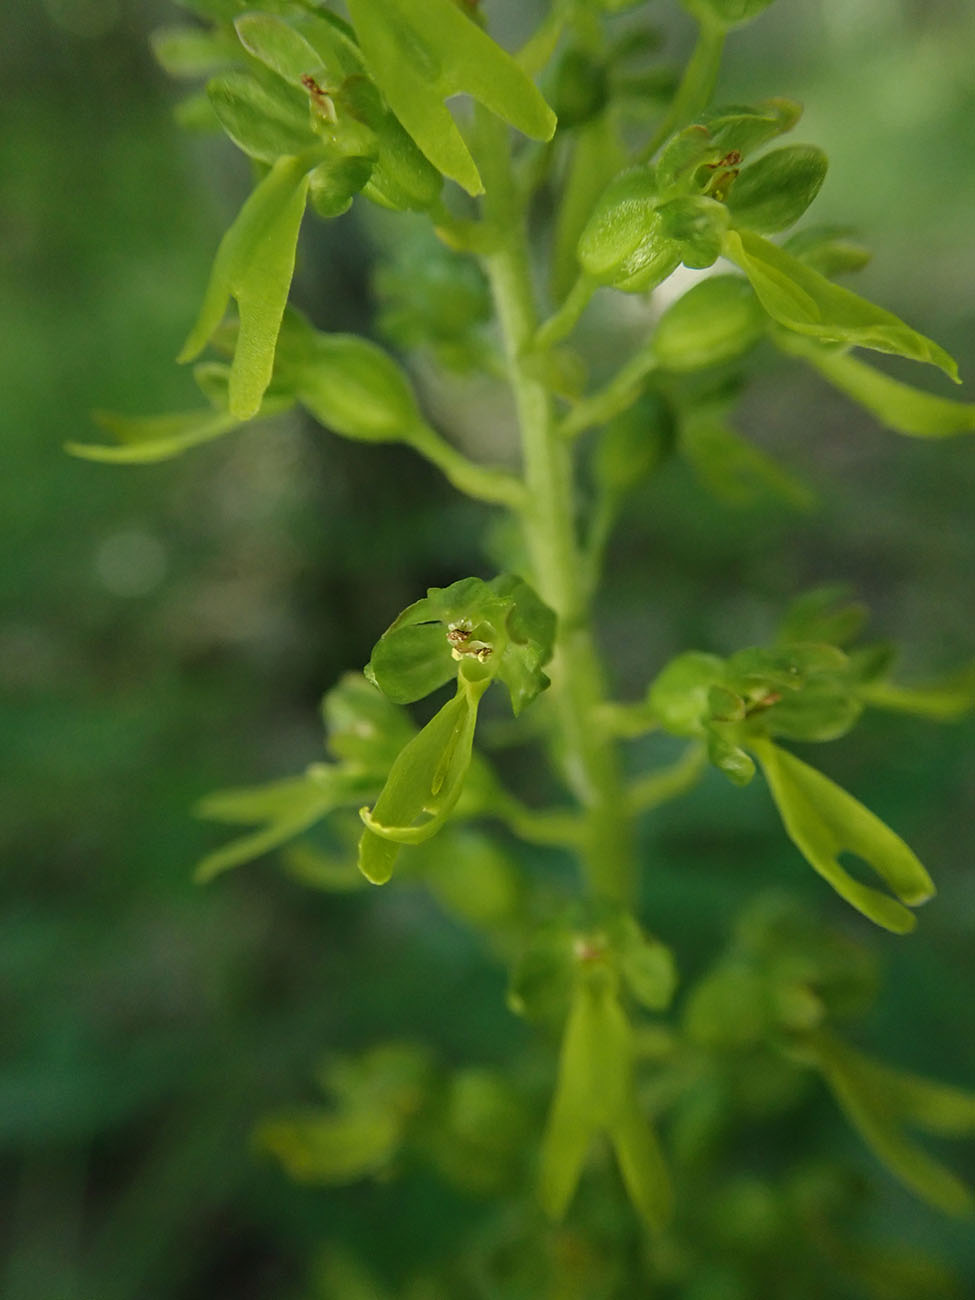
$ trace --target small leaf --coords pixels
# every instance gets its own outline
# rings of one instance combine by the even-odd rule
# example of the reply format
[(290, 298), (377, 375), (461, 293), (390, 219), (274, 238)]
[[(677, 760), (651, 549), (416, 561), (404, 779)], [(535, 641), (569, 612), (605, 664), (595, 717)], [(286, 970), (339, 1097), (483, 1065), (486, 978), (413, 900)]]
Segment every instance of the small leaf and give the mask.
[(112, 464), (139, 464), (154, 463), (170, 459), (193, 447), (212, 440), (238, 427), (242, 421), (228, 412), (207, 408), (201, 410), (145, 417), (132, 417), (106, 412), (95, 413), (94, 419), (103, 429), (119, 439), (119, 446), (73, 443), (64, 444), (67, 452), (85, 459)]
[(914, 907), (926, 901), (936, 890), (920, 861), (899, 836), (859, 802), (825, 776), (767, 740), (756, 739), (750, 744), (761, 764), (787, 833), (809, 862), (844, 899), (876, 923), (898, 934), (914, 929), (915, 919), (908, 909), (884, 893), (859, 883), (840, 866), (839, 855), (850, 852), (870, 865), (904, 904)]
[[(975, 403), (960, 402), (922, 391), (881, 372), (864, 362), (842, 351), (809, 345), (804, 342), (798, 354), (812, 365), (834, 386), (865, 408), (884, 426), (907, 436), (937, 438), (975, 432)], [(773, 334), (773, 341), (780, 342), (780, 338)]]
[(940, 346), (913, 330), (894, 315), (830, 281), (783, 249), (748, 231), (728, 231), (724, 238), (723, 253), (747, 274), (763, 306), (772, 318), (789, 329), (821, 341), (869, 348), (936, 365), (957, 381), (957, 364)]
[(178, 359), (187, 362), (198, 355), (220, 324), (231, 296), (237, 300), (240, 316), (240, 328), (230, 376), (229, 402), (231, 412), (242, 421), (256, 415), (272, 375), (276, 342), (286, 304), (294, 269), (297, 241), (308, 189), (308, 172), (322, 159), (318, 150), (279, 159), (249, 197), (218, 248), (200, 313)]
[(533, 83), (514, 61), (450, 0), (424, 0), (421, 14), (410, 0), (350, 0), (348, 7), (368, 67), (396, 116), (436, 168), (475, 195), (484, 191), (480, 176), (468, 149), (443, 100), (464, 91), (519, 130), (533, 138), (549, 139), (555, 130), (555, 117)]
[(661, 367), (676, 373), (690, 372), (734, 360), (754, 346), (767, 330), (767, 318), (747, 281), (738, 275), (719, 275), (708, 277), (695, 285), (663, 312), (652, 337), (651, 350)]
[(785, 250), (825, 276), (831, 278), (836, 275), (861, 269), (869, 263), (872, 255), (869, 249), (855, 241), (853, 230), (847, 227), (827, 225), (809, 227), (793, 234), (783, 244)]
[(745, 168), (732, 185), (726, 201), (733, 223), (761, 233), (770, 233), (786, 229), (798, 220), (816, 197), (824, 181), (828, 165), (826, 155), (818, 147), (806, 145), (792, 145), (772, 151)]

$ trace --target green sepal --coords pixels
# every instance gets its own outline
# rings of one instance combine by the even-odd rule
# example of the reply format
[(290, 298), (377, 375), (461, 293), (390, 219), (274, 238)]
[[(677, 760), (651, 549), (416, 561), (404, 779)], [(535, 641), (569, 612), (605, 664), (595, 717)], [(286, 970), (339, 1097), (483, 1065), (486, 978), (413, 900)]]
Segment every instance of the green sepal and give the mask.
[(651, 288), (664, 279), (680, 264), (680, 251), (676, 243), (666, 235), (665, 225), (658, 208), (659, 193), (653, 169), (645, 165), (627, 169), (612, 180), (599, 197), (579, 238), (577, 249), (578, 261), (584, 272), (596, 282), (635, 292)]
[(975, 432), (975, 403), (961, 402), (925, 392), (885, 374), (844, 351), (823, 347), (803, 339), (797, 348), (792, 338), (783, 338), (781, 332), (773, 331), (771, 339), (786, 351), (807, 361), (831, 384), (867, 410), (885, 427), (908, 436), (928, 438), (940, 438)]
[(766, 497), (776, 498), (791, 508), (807, 511), (815, 505), (815, 495), (806, 485), (762, 451), (744, 439), (728, 424), (724, 414), (724, 403), (709, 403), (686, 408), (679, 417), (678, 447), (701, 481), (715, 496), (733, 506), (747, 506)]
[(410, 381), (400, 366), (379, 346), (355, 335), (316, 333), (294, 380), (295, 397), (317, 421), (338, 434), (353, 439), (372, 442), (411, 441), (423, 424)]
[(380, 1174), (393, 1160), (401, 1141), (402, 1123), (394, 1111), (360, 1107), (333, 1114), (317, 1109), (290, 1112), (265, 1119), (256, 1128), (253, 1139), (257, 1147), (277, 1158), (293, 1180), (302, 1183), (328, 1186), (342, 1185)]
[(733, 179), (738, 164), (744, 157), (779, 135), (792, 129), (801, 116), (801, 104), (785, 99), (772, 99), (753, 105), (729, 105), (719, 106), (700, 114), (696, 122), (680, 130), (665, 143), (656, 166), (658, 181), (664, 190), (673, 187), (685, 191), (711, 188), (725, 169)]
[(709, 693), (712, 687), (723, 683), (725, 675), (725, 662), (716, 655), (689, 650), (669, 662), (653, 681), (648, 689), (647, 700), (651, 712), (664, 730), (678, 736), (703, 736), (709, 709)]
[(326, 745), (329, 752), (348, 767), (377, 778), (381, 785), (397, 755), (415, 733), (415, 728), (404, 710), (393, 703), (360, 673), (346, 673), (327, 693), (322, 700), (322, 712), (326, 733)]
[(226, 67), (240, 61), (240, 50), (233, 38), (221, 31), (187, 26), (166, 26), (153, 30), (149, 39), (151, 51), (159, 66), (170, 76), (176, 78), (194, 78), (209, 75), (220, 68)]
[(856, 241), (853, 230), (848, 227), (832, 225), (820, 225), (806, 228), (791, 235), (783, 244), (786, 251), (829, 278), (839, 274), (860, 270), (870, 262), (872, 255), (870, 250)]
[(507, 992), (507, 1005), (513, 1013), (535, 1023), (556, 1026), (564, 1022), (574, 986), (578, 959), (576, 953), (579, 934), (572, 917), (564, 917), (546, 924), (534, 930), (512, 971)]
[(656, 393), (648, 392), (641, 395), (628, 409), (613, 417), (601, 431), (593, 453), (593, 477), (600, 492), (612, 502), (618, 501), (645, 480), (669, 453), (673, 445), (674, 429), (670, 409)]
[(218, 791), (202, 799), (195, 809), (196, 815), (204, 819), (232, 824), (259, 825), (260, 829), (231, 842), (205, 856), (196, 867), (193, 879), (204, 884), (227, 870), (251, 861), (297, 837), (336, 808), (356, 805), (368, 789), (357, 774), (324, 764), (314, 764), (302, 775), (273, 782), (263, 786)]
[(297, 241), (309, 186), (308, 173), (323, 157), (317, 148), (297, 156), (280, 158), (252, 193), (219, 245), (200, 313), (178, 359), (183, 362), (195, 359), (220, 325), (231, 296), (238, 301), (240, 327), (230, 377), (229, 401), (231, 413), (242, 420), (251, 418), (258, 411), (273, 370), (275, 348), (294, 269)]
[(825, 342), (865, 347), (936, 365), (957, 381), (957, 364), (940, 346), (912, 329), (890, 312), (831, 282), (801, 261), (756, 233), (731, 230), (724, 235), (723, 254), (741, 268), (749, 278), (763, 306), (772, 318), (789, 329)]
[(725, 28), (729, 28), (750, 22), (768, 7), (774, 0), (681, 0), (685, 7), (700, 20), (714, 22)]
[(859, 688), (859, 697), (866, 706), (894, 712), (905, 713), (941, 722), (955, 721), (975, 709), (975, 665), (970, 665), (940, 681), (911, 687), (884, 680), (867, 680)]
[(868, 617), (868, 611), (864, 605), (849, 600), (849, 587), (834, 584), (815, 588), (794, 599), (784, 613), (777, 634), (777, 641), (783, 645), (798, 643), (815, 643), (841, 647), (855, 640), (861, 633)]
[(655, 938), (646, 935), (634, 917), (627, 912), (621, 912), (608, 918), (605, 925), (610, 945), (608, 956), (615, 966), (624, 986), (638, 1004), (652, 1011), (664, 1011), (670, 1006), (676, 989), (678, 977), (672, 950)]
[(684, 1030), (691, 1041), (712, 1050), (727, 1051), (741, 1051), (751, 1048), (764, 1039), (772, 1024), (768, 984), (750, 964), (737, 960), (724, 962), (709, 972), (694, 985), (683, 1007)]
[(393, 703), (405, 704), (424, 698), (457, 675), (457, 662), (453, 659), (443, 623), (433, 622), (394, 624), (375, 646), (364, 673)]
[(331, 1107), (307, 1108), (267, 1118), (257, 1128), (255, 1135), (256, 1144), (279, 1158), (294, 1178), (305, 1182), (336, 1185), (382, 1174), (388, 1168), (431, 1092), (435, 1072), (428, 1052), (412, 1043), (385, 1043), (355, 1058), (340, 1058), (324, 1063), (319, 1072), (319, 1082), (332, 1101)]
[(326, 90), (335, 89), (345, 75), (345, 70), (337, 63), (323, 56), (323, 52), (310, 43), (294, 25), (271, 13), (249, 12), (235, 18), (234, 26), (240, 41), (245, 50), (284, 80), (300, 86), (303, 77), (310, 76)]
[(791, 145), (771, 151), (744, 169), (731, 186), (726, 202), (733, 224), (763, 233), (772, 233), (789, 228), (801, 217), (816, 197), (824, 181), (828, 165), (825, 153), (819, 148), (809, 145)]
[(395, 211), (411, 210), (424, 212), (431, 208), (438, 199), (442, 188), (441, 175), (426, 158), (392, 113), (384, 112), (381, 117), (370, 123), (377, 136), (379, 152), (377, 161), (363, 194), (380, 206)]
[(355, 195), (361, 192), (370, 184), (376, 168), (376, 163), (373, 157), (336, 154), (332, 154), (309, 173), (309, 201), (317, 214), (326, 219), (332, 219), (343, 214), (351, 207)]
[(359, 811), (366, 828), (359, 842), (359, 870), (375, 885), (389, 880), (401, 844), (417, 844), (430, 837), (442, 826), (459, 799), (470, 764), (478, 703), (488, 682), (469, 682), (459, 677), (457, 693), (401, 751), (373, 808), (364, 807)]
[(691, 372), (737, 359), (752, 348), (767, 330), (767, 317), (748, 282), (739, 275), (715, 275), (702, 280), (666, 309), (656, 326), (651, 343), (652, 353), (662, 368), (677, 373)]
[(605, 113), (578, 129), (566, 142), (571, 151), (561, 200), (555, 218), (555, 229), (552, 247), (551, 287), (553, 297), (560, 302), (569, 294), (578, 273), (577, 248), (580, 236), (605, 188), (626, 164), (626, 155), (619, 138), (619, 131), (612, 113)]
[[(877, 924), (898, 934), (912, 931), (917, 921), (906, 905), (916, 907), (934, 895), (934, 886), (924, 867), (903, 840), (858, 801), (818, 771), (764, 739), (755, 738), (750, 746), (759, 760), (786, 831), (808, 862), (844, 899)], [(868, 864), (902, 902), (878, 890), (859, 883), (840, 865), (839, 856), (845, 853), (853, 854)]]
[(750, 755), (735, 740), (724, 734), (725, 730), (720, 723), (711, 723), (707, 730), (707, 747), (708, 761), (736, 786), (743, 787), (750, 783), (755, 773), (755, 765)]
[(348, 7), (368, 68), (397, 117), (429, 160), (440, 172), (461, 184), (471, 194), (483, 193), (483, 184), (471, 154), (443, 101), (456, 93), (467, 92), (514, 127), (533, 138), (548, 140), (555, 130), (556, 118), (531, 80), (521, 70), (516, 62), (450, 0), (423, 0), (422, 7), (413, 0), (350, 0)]
[(207, 93), (217, 117), (230, 139), (249, 156), (267, 164), (273, 164), (280, 156), (297, 154), (317, 146), (317, 138), (309, 124), (306, 98), (279, 83), (270, 86), (259, 81), (249, 73), (238, 70), (212, 80), (207, 85)]
[(664, 236), (679, 245), (681, 262), (690, 269), (706, 269), (716, 261), (721, 252), (722, 237), (728, 226), (728, 209), (721, 203), (702, 194), (675, 198), (661, 205), (659, 211)]
[(540, 599), (531, 586), (518, 577), (510, 574), (497, 578), (490, 584), (495, 595), (503, 601), (511, 603), (506, 625), (508, 639), (496, 671), (499, 679), (507, 688), (515, 717), (550, 684), (543, 669), (553, 654), (556, 630), (556, 617), (553, 611)]
[(952, 1215), (970, 1214), (975, 1205), (971, 1190), (949, 1170), (908, 1139), (901, 1129), (905, 1122), (939, 1135), (969, 1134), (975, 1131), (975, 1095), (900, 1072), (874, 1061), (826, 1033), (818, 1033), (800, 1048), (800, 1059), (810, 1057), (822, 1073), (845, 1114), (875, 1155), (896, 1178), (929, 1203)]

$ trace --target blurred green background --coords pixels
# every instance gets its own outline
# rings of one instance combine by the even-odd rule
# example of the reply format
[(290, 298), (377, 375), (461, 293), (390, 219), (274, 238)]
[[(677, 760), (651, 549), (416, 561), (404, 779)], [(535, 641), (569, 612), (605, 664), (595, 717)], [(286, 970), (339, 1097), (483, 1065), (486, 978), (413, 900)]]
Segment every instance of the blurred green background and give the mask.
[[(177, 93), (148, 56), (147, 32), (180, 13), (162, 0), (24, 0), (5, 16), (1, 185), (0, 416), (3, 434), (0, 685), (3, 691), (0, 1138), (0, 1293), (8, 1300), (308, 1300), (308, 1262), (324, 1243), (345, 1242), (393, 1281), (449, 1252), (480, 1208), (417, 1177), (411, 1196), (377, 1184), (334, 1192), (300, 1189), (250, 1147), (249, 1132), (267, 1110), (308, 1096), (316, 1059), (392, 1036), (421, 1038), (449, 1061), (500, 1062), (524, 1033), (503, 1008), (504, 971), (427, 897), (406, 890), (338, 897), (305, 891), (264, 861), (203, 890), (190, 884), (192, 862), (220, 839), (188, 814), (207, 790), (286, 774), (320, 755), (319, 698), (343, 670), (363, 664), (378, 631), (425, 587), (485, 570), (479, 542), (488, 514), (458, 503), (435, 472), (403, 450), (347, 444), (288, 417), (155, 468), (112, 468), (71, 460), (61, 443), (92, 437), (91, 408), (149, 413), (194, 404), (191, 378), (171, 363), (196, 309), (214, 246), (248, 186), (247, 162), (228, 143), (178, 132), (171, 119)], [(724, 652), (764, 637), (792, 593), (821, 581), (849, 581), (874, 609), (873, 631), (902, 643), (904, 672), (925, 676), (975, 656), (972, 441), (927, 444), (886, 433), (796, 365), (770, 358), (747, 395), (738, 426), (803, 474), (823, 500), (810, 518), (762, 507), (736, 511), (704, 499), (680, 466), (669, 467), (633, 501), (611, 553), (600, 621), (620, 695), (632, 697), (666, 657), (687, 646)], [(855, 225), (877, 254), (857, 286), (950, 348), (974, 397), (975, 15), (968, 0), (782, 0), (730, 43), (721, 99), (793, 94), (808, 106), (796, 137), (823, 145), (832, 163), (815, 219)], [(915, 845), (940, 885), (911, 940), (868, 934), (889, 978), (863, 1041), (893, 1061), (963, 1085), (975, 1081), (975, 874), (975, 729), (872, 716), (820, 761)], [(712, 774), (697, 794), (665, 811), (648, 834), (644, 916), (693, 972), (724, 942), (734, 910), (761, 886), (784, 882), (855, 933), (863, 933), (785, 844), (758, 783), (742, 793)], [(363, 329), (370, 319), (369, 245), (384, 229), (353, 215), (305, 234), (296, 298), (322, 328)], [(916, 1204), (881, 1175), (871, 1214), (897, 1237), (937, 1251), (975, 1288), (975, 1249), (969, 1229)], [(826, 1102), (816, 1130), (868, 1172), (874, 1167)], [(690, 24), (664, 2), (656, 5), (675, 55), (686, 49)], [(503, 33), (525, 27), (527, 7), (486, 0)], [(456, 390), (455, 403), (481, 402), (481, 393)]]

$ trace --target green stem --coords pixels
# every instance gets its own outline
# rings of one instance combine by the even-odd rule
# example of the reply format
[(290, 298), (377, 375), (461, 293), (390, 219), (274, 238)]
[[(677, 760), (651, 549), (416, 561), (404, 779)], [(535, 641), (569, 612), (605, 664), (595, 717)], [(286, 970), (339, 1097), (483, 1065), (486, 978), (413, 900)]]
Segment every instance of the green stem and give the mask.
[(525, 221), (512, 184), (506, 131), (482, 118), (487, 217), (501, 234), (498, 249), (484, 259), (497, 309), (521, 435), (529, 505), (521, 517), (534, 580), (538, 592), (559, 616), (556, 652), (549, 670), (559, 729), (559, 751), (566, 780), (582, 806), (584, 817), (580, 853), (591, 892), (626, 902), (633, 892), (632, 823), (625, 811), (619, 758), (614, 741), (596, 725), (595, 716), (604, 699), (603, 674), (592, 636), (585, 570), (575, 530), (572, 451), (555, 430), (550, 394), (523, 363), (539, 324), (530, 271)]
[(717, 81), (726, 34), (726, 30), (722, 24), (701, 17), (698, 39), (673, 100), (651, 139), (639, 155), (642, 161), (649, 160), (674, 131), (689, 123), (710, 101)]
[(629, 359), (603, 388), (582, 399), (572, 408), (559, 425), (559, 435), (566, 439), (572, 439), (594, 425), (604, 424), (633, 405), (641, 393), (644, 379), (658, 366), (657, 360), (648, 347), (644, 347)]
[(574, 329), (599, 285), (584, 273), (580, 273), (565, 300), (555, 313), (544, 322), (536, 334), (535, 346), (540, 349), (550, 347), (566, 338)]
[(492, 504), (507, 506), (516, 511), (523, 510), (528, 502), (524, 485), (512, 474), (480, 465), (470, 460), (427, 425), (422, 425), (411, 438), (409, 443), (438, 467), (453, 486), (470, 497)]

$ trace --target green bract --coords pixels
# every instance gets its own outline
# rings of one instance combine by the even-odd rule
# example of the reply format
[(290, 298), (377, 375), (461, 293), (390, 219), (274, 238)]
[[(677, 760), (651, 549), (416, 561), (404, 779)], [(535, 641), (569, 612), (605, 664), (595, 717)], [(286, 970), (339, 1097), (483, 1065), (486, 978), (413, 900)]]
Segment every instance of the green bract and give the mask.
[(393, 111), (433, 166), (474, 194), (483, 192), (483, 182), (468, 148), (443, 101), (458, 92), (466, 92), (525, 134), (547, 140), (554, 133), (556, 118), (533, 83), (525, 76), (513, 59), (462, 13), (452, 0), (350, 0), (348, 7), (368, 67)]

